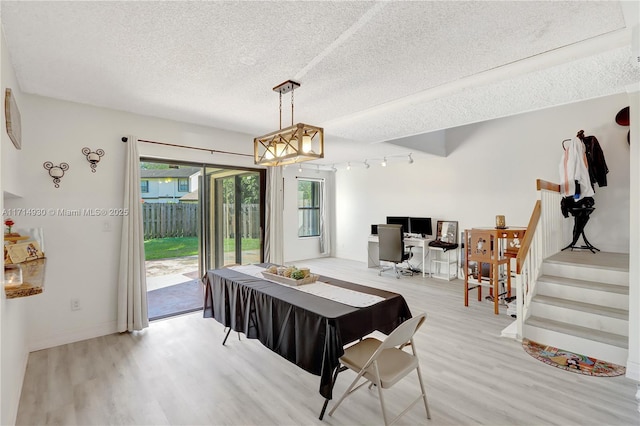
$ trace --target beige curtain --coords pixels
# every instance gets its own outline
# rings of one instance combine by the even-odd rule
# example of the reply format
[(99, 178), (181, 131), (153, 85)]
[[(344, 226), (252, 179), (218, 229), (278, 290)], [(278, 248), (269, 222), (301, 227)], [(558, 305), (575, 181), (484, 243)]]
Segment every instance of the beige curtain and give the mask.
[(265, 230), (264, 258), (266, 262), (282, 265), (284, 261), (283, 238), (283, 210), (284, 206), (283, 197), (283, 171), (281, 166), (276, 167), (267, 168), (266, 197)]
[(327, 204), (328, 197), (327, 195), (328, 191), (327, 187), (328, 185), (326, 180), (322, 180), (321, 186), (322, 186), (321, 198), (320, 227), (320, 236), (319, 241), (320, 247), (320, 253), (327, 256), (331, 254), (331, 248), (330, 231), (327, 225), (329, 219), (328, 215), (329, 215)]
[(123, 216), (118, 287), (118, 303), (117, 328), (118, 332), (141, 330), (148, 327), (146, 277), (141, 196), (139, 166), (138, 139), (130, 136), (127, 141), (127, 150), (125, 170), (124, 199), (123, 208), (128, 210), (128, 215)]

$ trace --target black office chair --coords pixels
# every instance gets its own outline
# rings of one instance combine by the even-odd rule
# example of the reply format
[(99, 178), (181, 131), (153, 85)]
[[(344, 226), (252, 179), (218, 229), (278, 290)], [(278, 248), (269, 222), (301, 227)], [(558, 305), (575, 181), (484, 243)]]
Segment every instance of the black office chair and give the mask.
[(403, 236), (403, 230), (402, 225), (390, 224), (378, 224), (379, 253), (379, 258), (380, 262), (388, 262), (392, 265), (383, 267), (379, 270), (379, 276), (385, 271), (393, 269), (398, 279), (402, 271), (413, 276), (413, 272), (404, 268), (398, 268), (398, 265), (410, 259), (411, 253), (405, 251)]

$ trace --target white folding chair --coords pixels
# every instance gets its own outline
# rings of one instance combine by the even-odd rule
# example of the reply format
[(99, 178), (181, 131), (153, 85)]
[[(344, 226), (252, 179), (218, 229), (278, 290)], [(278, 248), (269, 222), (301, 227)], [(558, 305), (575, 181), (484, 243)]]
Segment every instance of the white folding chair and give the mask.
[[(426, 410), (427, 418), (431, 419), (419, 363), (413, 338), (415, 333), (425, 321), (427, 315), (423, 313), (402, 323), (383, 341), (369, 337), (345, 349), (345, 353), (340, 359), (341, 364), (356, 372), (356, 377), (329, 413), (331, 416), (345, 398), (367, 383), (377, 386), (385, 425), (389, 425), (394, 423), (422, 399)], [(388, 389), (408, 374), (413, 370), (417, 370), (421, 393), (410, 405), (389, 423), (385, 406), (382, 389)], [(411, 345), (412, 354), (402, 349), (405, 345)], [(356, 387), (361, 378), (366, 379)]]

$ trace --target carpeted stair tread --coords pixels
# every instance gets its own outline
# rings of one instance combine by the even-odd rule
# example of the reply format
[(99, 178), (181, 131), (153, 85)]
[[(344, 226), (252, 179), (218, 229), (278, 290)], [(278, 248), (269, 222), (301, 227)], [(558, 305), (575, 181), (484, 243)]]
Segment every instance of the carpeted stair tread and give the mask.
[(621, 285), (597, 282), (578, 279), (549, 275), (543, 275), (538, 279), (538, 283), (542, 282), (552, 284), (558, 284), (591, 290), (602, 291), (612, 293), (628, 295), (629, 291), (628, 285)]
[(567, 323), (539, 317), (531, 316), (525, 322), (526, 325), (540, 328), (585, 339), (599, 342), (622, 348), (628, 348), (628, 337), (612, 333), (605, 332), (598, 330)]
[(628, 320), (629, 316), (629, 311), (627, 310), (582, 302), (561, 298), (551, 296), (537, 295), (533, 297), (533, 302), (565, 308), (592, 314), (599, 315), (622, 320)]
[(594, 255), (588, 252), (578, 253), (570, 251), (561, 251), (545, 259), (545, 263), (557, 264), (607, 270), (625, 272), (629, 272), (629, 255), (622, 253), (606, 253), (606, 256)]

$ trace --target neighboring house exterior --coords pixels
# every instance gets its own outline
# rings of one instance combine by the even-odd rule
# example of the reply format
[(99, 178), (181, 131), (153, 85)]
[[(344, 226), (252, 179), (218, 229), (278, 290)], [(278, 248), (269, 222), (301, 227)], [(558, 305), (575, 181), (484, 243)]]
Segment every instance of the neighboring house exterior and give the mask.
[(178, 200), (182, 203), (189, 203), (193, 204), (198, 202), (198, 190), (196, 189), (187, 194), (182, 197)]
[(181, 198), (192, 192), (197, 192), (198, 186), (198, 177), (200, 174), (200, 168), (196, 167), (179, 167), (181, 168), (158, 169), (140, 170), (141, 197), (144, 203), (176, 203), (181, 202)]

